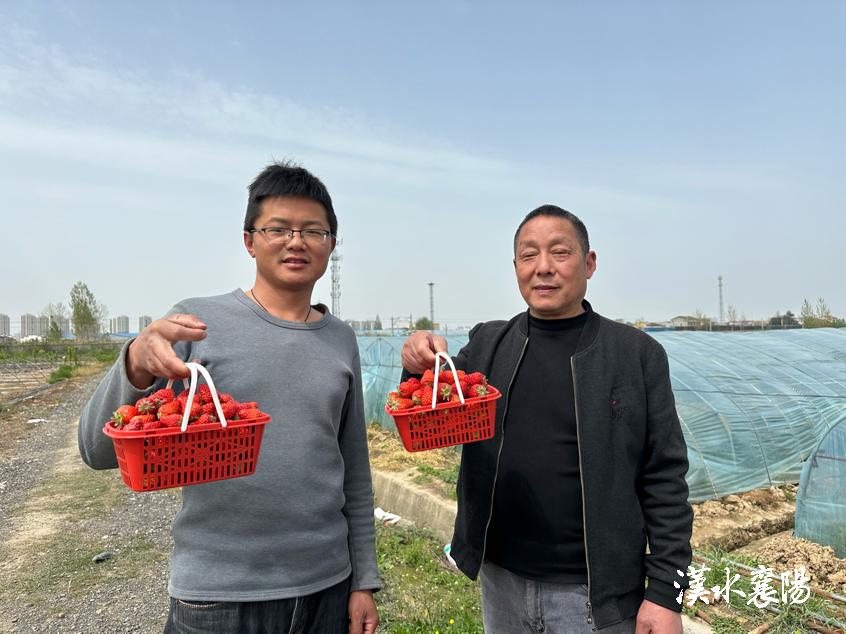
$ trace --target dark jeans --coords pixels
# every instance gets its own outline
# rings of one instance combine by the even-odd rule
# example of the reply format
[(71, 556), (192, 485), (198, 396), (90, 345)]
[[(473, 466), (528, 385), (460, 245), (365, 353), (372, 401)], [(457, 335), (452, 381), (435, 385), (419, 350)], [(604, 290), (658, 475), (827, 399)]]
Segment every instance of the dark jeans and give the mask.
[(167, 623), (164, 630), (166, 634), (346, 634), (348, 630), (348, 604), (350, 592), (350, 578), (341, 583), (311, 595), (287, 599), (252, 602), (218, 602), (184, 601), (171, 597)]

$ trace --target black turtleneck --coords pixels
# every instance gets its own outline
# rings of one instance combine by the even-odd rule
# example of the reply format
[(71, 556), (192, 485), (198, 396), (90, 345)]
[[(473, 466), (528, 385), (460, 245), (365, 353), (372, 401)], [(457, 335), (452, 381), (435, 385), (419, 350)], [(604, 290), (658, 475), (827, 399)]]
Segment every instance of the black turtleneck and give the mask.
[(529, 339), (526, 352), (509, 395), (509, 410), (520, 414), (508, 415), (495, 487), (492, 518), (487, 537), (486, 558), (516, 574), (535, 580), (562, 583), (585, 583), (587, 579), (583, 533), (582, 501), (576, 428), (574, 394), (570, 358), (575, 354), (583, 328), (588, 316), (587, 312), (569, 319), (543, 320), (529, 316)]

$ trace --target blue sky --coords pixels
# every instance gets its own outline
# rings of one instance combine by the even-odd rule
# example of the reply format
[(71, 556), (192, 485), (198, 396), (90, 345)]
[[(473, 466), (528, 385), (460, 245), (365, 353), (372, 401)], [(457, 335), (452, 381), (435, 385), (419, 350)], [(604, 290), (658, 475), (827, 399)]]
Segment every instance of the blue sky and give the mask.
[[(254, 269), (240, 242), (247, 183), (270, 159), (296, 159), (323, 179), (334, 198), (342, 239), (341, 317), (354, 319), (428, 314), (428, 282), (435, 282), (435, 318), (456, 326), (509, 316), (523, 308), (511, 265), (511, 237), (523, 215), (543, 202), (562, 205), (586, 221), (599, 264), (587, 294), (597, 310), (613, 318), (661, 320), (698, 310), (717, 316), (717, 276), (723, 274), (725, 303), (747, 318), (765, 318), (823, 296), (835, 314), (846, 315), (843, 253), (846, 84), (846, 4), (841, 2), (583, 3), (310, 3), (104, 3), (8, 3), (0, 5), (0, 310), (13, 318), (63, 300), (76, 280), (84, 280), (112, 314), (159, 316), (181, 298), (250, 287)], [(315, 298), (329, 304), (329, 273), (316, 287)]]

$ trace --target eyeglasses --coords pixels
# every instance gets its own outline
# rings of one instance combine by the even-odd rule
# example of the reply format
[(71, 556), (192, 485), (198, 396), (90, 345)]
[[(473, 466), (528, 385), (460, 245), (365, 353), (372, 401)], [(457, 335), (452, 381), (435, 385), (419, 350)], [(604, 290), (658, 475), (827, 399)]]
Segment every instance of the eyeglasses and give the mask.
[(311, 246), (318, 246), (322, 245), (328, 241), (329, 237), (336, 237), (330, 231), (319, 229), (299, 229), (301, 230), (272, 226), (274, 227), (255, 228), (251, 229), (250, 233), (262, 233), (270, 245), (283, 245), (287, 244), (293, 240), (295, 234), (299, 233), (302, 241)]

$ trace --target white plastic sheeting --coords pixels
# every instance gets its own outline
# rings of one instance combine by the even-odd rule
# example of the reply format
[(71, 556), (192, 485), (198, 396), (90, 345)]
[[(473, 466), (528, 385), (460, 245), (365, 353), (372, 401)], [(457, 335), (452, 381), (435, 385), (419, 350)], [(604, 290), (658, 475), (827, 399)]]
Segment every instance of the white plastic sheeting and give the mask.
[[(826, 432), (846, 416), (846, 329), (798, 329), (794, 330), (734, 333), (686, 331), (666, 331), (650, 332), (667, 350), (676, 405), (688, 446), (690, 499), (694, 502), (781, 483), (798, 481), (803, 463)], [(365, 396), (365, 417), (392, 429), (392, 421), (383, 411), (385, 395), (397, 386), (401, 373), (401, 350), (405, 337), (359, 337)], [(467, 341), (467, 336), (448, 337), (450, 353), (455, 355)]]

